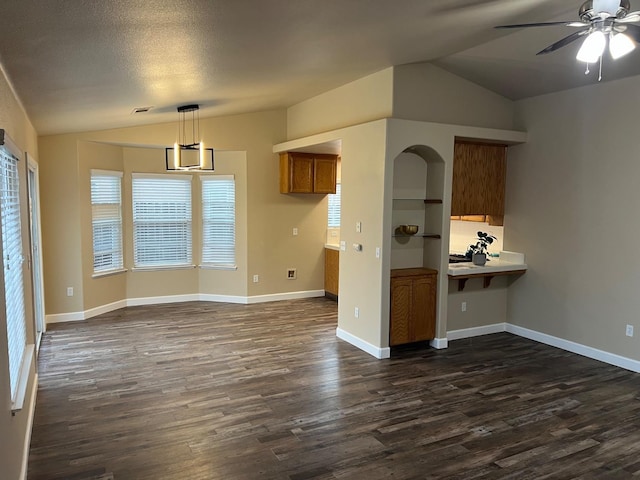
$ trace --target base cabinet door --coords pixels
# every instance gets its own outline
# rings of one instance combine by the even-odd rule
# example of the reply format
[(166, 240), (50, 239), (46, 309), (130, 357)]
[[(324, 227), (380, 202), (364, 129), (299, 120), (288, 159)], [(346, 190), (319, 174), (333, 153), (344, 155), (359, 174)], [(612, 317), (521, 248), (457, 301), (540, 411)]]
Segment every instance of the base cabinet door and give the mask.
[(437, 287), (437, 271), (423, 268), (392, 270), (391, 287), (390, 332), (390, 346), (398, 345), (433, 339), (435, 335)]
[(337, 298), (339, 286), (339, 251), (327, 248), (325, 248), (325, 270), (324, 285), (325, 295)]

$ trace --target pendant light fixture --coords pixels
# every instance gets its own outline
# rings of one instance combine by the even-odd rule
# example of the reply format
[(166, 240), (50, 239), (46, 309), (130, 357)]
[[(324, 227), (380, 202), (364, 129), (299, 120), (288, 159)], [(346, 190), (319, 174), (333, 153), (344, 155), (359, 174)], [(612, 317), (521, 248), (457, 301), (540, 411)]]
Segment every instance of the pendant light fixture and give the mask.
[(195, 171), (210, 171), (214, 170), (214, 152), (213, 148), (206, 148), (201, 138), (199, 123), (199, 104), (190, 104), (177, 107), (179, 118), (177, 138), (173, 146), (165, 149), (166, 170), (171, 171), (178, 171), (182, 170)]

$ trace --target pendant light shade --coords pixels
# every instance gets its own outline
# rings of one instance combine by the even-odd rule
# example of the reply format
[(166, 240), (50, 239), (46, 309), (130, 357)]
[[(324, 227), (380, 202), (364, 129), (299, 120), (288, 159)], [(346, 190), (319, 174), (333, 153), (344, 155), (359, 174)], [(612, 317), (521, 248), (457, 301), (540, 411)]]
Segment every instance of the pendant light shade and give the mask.
[(609, 40), (609, 47), (610, 53), (613, 59), (617, 59), (629, 53), (635, 49), (635, 45), (633, 41), (627, 35), (623, 33), (619, 33), (615, 34), (612, 33)]
[(576, 57), (578, 61), (581, 61), (587, 63), (593, 63), (597, 62), (605, 50), (606, 42), (606, 37), (602, 31), (596, 30), (589, 34), (583, 43)]
[(213, 148), (206, 148), (200, 136), (199, 121), (199, 105), (195, 104), (176, 107), (179, 114), (179, 119), (177, 139), (172, 148), (166, 148), (165, 158), (166, 160), (166, 169), (169, 171), (184, 170), (197, 171), (214, 171), (214, 152)]

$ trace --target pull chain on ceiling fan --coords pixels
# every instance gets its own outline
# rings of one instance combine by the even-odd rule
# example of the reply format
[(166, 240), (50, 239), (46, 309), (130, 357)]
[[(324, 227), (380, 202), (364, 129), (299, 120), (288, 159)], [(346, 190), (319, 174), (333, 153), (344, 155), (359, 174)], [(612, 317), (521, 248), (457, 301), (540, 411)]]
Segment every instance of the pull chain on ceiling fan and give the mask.
[(633, 51), (640, 40), (640, 26), (634, 23), (640, 22), (640, 11), (629, 12), (630, 8), (630, 0), (586, 0), (579, 9), (579, 21), (562, 21), (495, 26), (499, 29), (510, 29), (549, 26), (563, 26), (579, 29), (537, 53), (539, 55), (551, 53), (585, 36), (585, 38), (576, 56), (577, 60), (586, 63), (586, 74), (589, 74), (589, 64), (600, 62), (600, 81), (602, 69), (602, 59), (608, 43), (610, 55), (615, 60)]

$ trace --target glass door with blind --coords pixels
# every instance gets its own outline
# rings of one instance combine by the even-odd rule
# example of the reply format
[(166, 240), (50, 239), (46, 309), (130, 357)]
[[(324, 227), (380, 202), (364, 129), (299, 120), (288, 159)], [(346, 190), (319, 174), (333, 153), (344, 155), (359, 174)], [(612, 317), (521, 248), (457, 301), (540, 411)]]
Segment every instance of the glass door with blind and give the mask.
[(40, 220), (39, 187), (37, 164), (28, 156), (28, 192), (31, 247), (31, 266), (33, 281), (33, 293), (35, 324), (36, 338), (36, 351), (38, 351), (43, 333), (46, 329), (44, 303), (44, 293), (42, 269), (41, 241)]

